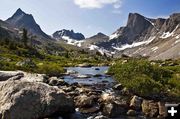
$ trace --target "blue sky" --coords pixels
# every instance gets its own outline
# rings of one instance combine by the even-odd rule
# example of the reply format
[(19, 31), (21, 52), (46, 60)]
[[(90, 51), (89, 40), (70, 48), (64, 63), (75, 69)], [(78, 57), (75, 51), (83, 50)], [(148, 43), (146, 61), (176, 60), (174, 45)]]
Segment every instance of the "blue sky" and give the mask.
[(112, 34), (115, 30), (122, 26), (126, 24), (128, 15), (130, 12), (134, 13), (136, 12), (148, 17), (154, 17), (152, 18), (163, 17), (167, 17), (171, 14), (175, 12), (180, 12), (180, 0), (1, 0), (0, 9), (0, 19), (4, 20), (11, 16), (18, 8), (20, 8), (27, 13), (32, 14), (37, 22), (46, 33), (50, 35), (57, 30), (64, 29), (73, 29), (74, 31), (83, 33), (87, 37), (91, 36), (99, 32), (102, 32), (108, 35)]

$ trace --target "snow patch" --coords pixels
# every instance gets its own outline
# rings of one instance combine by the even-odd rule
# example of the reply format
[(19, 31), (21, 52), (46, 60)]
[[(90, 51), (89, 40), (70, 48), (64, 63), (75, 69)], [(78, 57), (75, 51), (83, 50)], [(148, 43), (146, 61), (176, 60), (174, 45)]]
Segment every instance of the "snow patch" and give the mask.
[(101, 48), (95, 45), (90, 45), (89, 49), (92, 50), (96, 50), (100, 53), (102, 54), (100, 55), (104, 55), (105, 54), (109, 56), (112, 56), (113, 53), (108, 51), (109, 50), (107, 50), (103, 48)]
[(175, 43), (176, 44), (180, 42), (180, 38), (179, 40), (176, 40)]
[(180, 37), (180, 35), (178, 35), (174, 38), (179, 39)]
[(68, 42), (66, 43), (69, 44), (74, 45), (80, 47), (81, 47), (81, 45), (84, 41), (83, 40), (79, 41), (72, 39), (66, 36), (61, 37)]
[(127, 44), (123, 45), (120, 47), (111, 47), (113, 48), (120, 51), (124, 50), (128, 48), (132, 48), (143, 45), (146, 45), (152, 42), (155, 38), (155, 36), (151, 37), (148, 39), (149, 40), (139, 42), (135, 42), (131, 44)]
[(89, 48), (90, 50), (94, 50), (99, 48), (99, 47), (95, 45), (91, 45)]
[(157, 49), (158, 51), (159, 47), (156, 46), (150, 49), (154, 52), (156, 52)]
[(170, 33), (171, 32), (164, 32), (160, 37), (160, 38), (165, 39), (174, 35), (175, 30), (176, 31), (179, 26), (178, 24), (175, 29)]
[[(65, 40), (66, 40), (67, 44), (73, 45), (76, 46), (81, 47), (83, 42), (86, 42), (84, 40), (78, 41), (70, 38), (66, 36), (61, 37)], [(96, 50), (102, 54), (102, 55), (106, 54), (110, 56), (112, 55), (109, 51), (104, 49), (105, 48), (101, 48), (95, 45), (91, 45), (87, 48), (89, 48), (89, 50)]]
[(119, 34), (117, 33), (113, 33), (113, 34), (109, 36), (109, 40), (111, 40), (119, 37)]
[(143, 54), (143, 57), (146, 57), (147, 55), (148, 54)]
[(151, 23), (152, 26), (155, 26), (155, 24), (147, 18), (145, 16), (144, 18), (150, 23)]
[(173, 32), (169, 33), (171, 32), (165, 32), (162, 34), (163, 35), (159, 37), (163, 39), (164, 39), (169, 37), (173, 35)]

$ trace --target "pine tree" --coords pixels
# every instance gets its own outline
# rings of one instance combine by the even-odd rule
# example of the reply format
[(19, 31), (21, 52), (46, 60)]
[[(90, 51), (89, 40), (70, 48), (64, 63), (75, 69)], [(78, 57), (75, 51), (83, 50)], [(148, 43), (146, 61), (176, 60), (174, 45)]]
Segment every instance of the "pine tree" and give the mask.
[(29, 46), (28, 45), (28, 41), (27, 30), (25, 29), (23, 29), (23, 33), (22, 40), (25, 47)]
[(10, 41), (8, 38), (5, 38), (4, 41), (5, 45), (9, 45)]

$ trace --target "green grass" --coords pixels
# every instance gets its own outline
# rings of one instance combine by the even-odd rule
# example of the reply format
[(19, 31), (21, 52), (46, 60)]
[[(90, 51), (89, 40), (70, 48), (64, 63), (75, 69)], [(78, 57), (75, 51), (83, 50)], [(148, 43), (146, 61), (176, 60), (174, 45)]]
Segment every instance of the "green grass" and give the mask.
[[(160, 62), (151, 62), (146, 60), (136, 59), (130, 59), (132, 60), (128, 60), (125, 64), (123, 61), (118, 61), (114, 64), (116, 65), (111, 66), (109, 70), (109, 74), (112, 74), (116, 80), (126, 87), (134, 93), (141, 96), (148, 97), (153, 97), (153, 96), (162, 94), (165, 95), (167, 94), (169, 97), (173, 97), (179, 100), (180, 100), (180, 64), (177, 63), (171, 66), (170, 67), (170, 63), (167, 63), (167, 65), (162, 65), (164, 66), (160, 65), (164, 63)], [(171, 61), (171, 63), (172, 63), (176, 61)]]
[[(24, 46), (22, 43), (5, 39), (0, 39), (0, 70), (21, 70), (29, 72), (44, 73), (50, 75), (58, 75), (62, 73), (64, 73), (64, 71), (63, 67), (76, 66), (79, 64), (86, 63), (92, 65), (105, 64), (109, 64), (110, 61), (105, 57), (100, 55), (92, 55), (87, 52), (86, 51), (76, 47), (64, 44), (56, 44), (57, 46), (53, 49), (52, 46), (49, 50), (48, 48), (42, 49), (38, 49), (34, 47), (30, 46)], [(21, 66), (17, 66), (17, 63), (25, 60), (27, 59), (31, 59), (32, 63), (36, 65), (34, 66), (27, 65)], [(48, 52), (50, 51), (56, 50), (54, 49), (57, 49), (58, 54), (54, 54)], [(60, 46), (61, 50), (58, 49)], [(10, 46), (13, 44), (13, 47)]]

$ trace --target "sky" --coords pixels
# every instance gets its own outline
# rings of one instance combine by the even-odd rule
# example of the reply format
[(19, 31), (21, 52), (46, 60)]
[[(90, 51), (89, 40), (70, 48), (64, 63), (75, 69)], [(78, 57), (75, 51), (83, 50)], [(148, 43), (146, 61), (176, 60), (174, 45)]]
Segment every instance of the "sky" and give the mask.
[(33, 15), (35, 20), (41, 27), (43, 31), (50, 35), (54, 33), (54, 32), (58, 30), (65, 29), (71, 30), (72, 29), (76, 32), (83, 33), (87, 38), (100, 32), (109, 35), (116, 31), (119, 27), (127, 25), (126, 24), (129, 13), (138, 13), (151, 18), (156, 18), (161, 17), (166, 18), (173, 13), (180, 12), (180, 0), (0, 0), (0, 19), (5, 20), (14, 14), (14, 13), (19, 7), (25, 12)]

